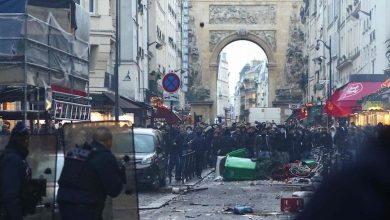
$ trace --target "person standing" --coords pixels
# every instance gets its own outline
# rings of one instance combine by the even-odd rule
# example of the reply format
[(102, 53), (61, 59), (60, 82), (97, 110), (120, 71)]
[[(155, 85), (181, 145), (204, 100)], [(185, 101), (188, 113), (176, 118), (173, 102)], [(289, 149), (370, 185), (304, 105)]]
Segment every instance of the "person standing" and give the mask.
[(5, 148), (5, 152), (1, 155), (0, 170), (0, 187), (1, 201), (4, 210), (5, 219), (16, 220), (22, 220), (27, 213), (25, 202), (25, 196), (21, 193), (31, 179), (31, 169), (26, 160), (29, 153), (28, 147), (29, 147), (30, 132), (23, 122), (17, 122), (16, 126), (12, 129), (9, 141)]
[(183, 152), (188, 152), (190, 147), (189, 146), (189, 145), (194, 138), (193, 130), (191, 126), (187, 126), (186, 131), (186, 133), (184, 141), (185, 141), (184, 144)]
[(253, 126), (249, 127), (247, 134), (247, 141), (246, 148), (248, 153), (248, 157), (250, 158), (254, 158), (255, 154), (254, 154), (256, 134), (256, 130), (255, 127), (251, 127)]
[(271, 157), (271, 150), (269, 145), (269, 141), (266, 129), (263, 129), (260, 134), (256, 136), (255, 141), (255, 150), (257, 158), (258, 159), (270, 159)]
[(313, 135), (308, 129), (304, 129), (303, 131), (302, 142), (302, 146), (301, 159), (309, 159), (311, 152), (312, 149)]
[[(58, 202), (61, 216), (63, 220), (101, 220), (106, 198), (108, 196), (113, 197), (117, 197), (121, 192), (126, 179), (124, 167), (120, 169), (116, 159), (111, 152), (112, 144), (112, 133), (107, 127), (100, 127), (95, 129), (92, 143), (84, 148), (69, 152), (65, 158), (65, 163), (59, 181), (58, 198)], [(89, 153), (85, 160), (81, 160), (82, 157), (76, 154), (82, 150), (87, 150)]]
[(206, 143), (204, 138), (202, 135), (202, 130), (198, 128), (196, 132), (195, 137), (193, 140), (191, 144), (192, 149), (195, 151), (195, 172), (198, 178), (201, 178), (202, 169), (203, 165), (203, 160), (205, 148)]
[(212, 142), (212, 165), (215, 166), (216, 164), (218, 153), (221, 149), (220, 141), (221, 139), (221, 134), (222, 130), (218, 128), (214, 131)]
[[(175, 138), (175, 140), (173, 146), (173, 158), (170, 159), (174, 160), (175, 170), (175, 179), (176, 181), (180, 181), (182, 177), (181, 178), (182, 166), (182, 160), (181, 156), (183, 155), (183, 149), (184, 149), (186, 145), (185, 141), (186, 135), (186, 130), (184, 127), (180, 127), (179, 133)], [(170, 169), (170, 175), (173, 168), (172, 166)]]
[(247, 136), (246, 127), (243, 125), (242, 125), (239, 131), (239, 135), (238, 133), (236, 144), (237, 144), (237, 148), (246, 148), (247, 146)]
[(211, 167), (213, 166), (213, 155), (212, 142), (214, 134), (214, 129), (212, 126), (208, 126), (204, 131), (206, 146), (205, 158), (206, 160), (204, 164)]
[(223, 135), (220, 139), (219, 144), (220, 148), (217, 153), (218, 153), (218, 156), (226, 156), (226, 154), (232, 152), (235, 147), (235, 141), (231, 136), (230, 130), (227, 127), (224, 131)]
[(9, 129), (7, 125), (8, 124), (3, 124), (2, 126), (2, 130), (0, 131), (0, 135), (9, 135), (10, 134)]
[[(322, 128), (321, 133), (320, 139), (320, 143), (327, 149), (331, 149), (333, 147), (333, 143), (331, 135), (327, 130), (327, 128)], [(343, 142), (344, 144), (347, 142)]]
[(344, 154), (345, 150), (345, 148), (347, 140), (348, 132), (346, 128), (345, 127), (338, 124), (337, 123), (336, 131), (335, 135), (333, 139), (334, 139), (334, 143), (336, 146), (339, 152), (339, 153)]
[(301, 143), (302, 143), (300, 134), (298, 130), (294, 129), (290, 131), (288, 137), (288, 145), (289, 143), (288, 150), (290, 163), (300, 159)]

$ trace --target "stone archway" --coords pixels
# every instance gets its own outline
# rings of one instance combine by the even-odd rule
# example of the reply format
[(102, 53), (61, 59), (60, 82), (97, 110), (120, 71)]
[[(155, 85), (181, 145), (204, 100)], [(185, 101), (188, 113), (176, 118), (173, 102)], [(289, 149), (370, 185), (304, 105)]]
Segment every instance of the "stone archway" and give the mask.
[(201, 114), (205, 122), (212, 122), (216, 114), (216, 105), (214, 104), (217, 96), (216, 92), (218, 65), (218, 57), (223, 48), (234, 41), (241, 40), (248, 40), (260, 46), (264, 51), (268, 59), (269, 93), (269, 106), (275, 106), (276, 94), (276, 90), (282, 85), (286, 83), (286, 79), (284, 75), (285, 64), (291, 38), (291, 27), (293, 22), (299, 23), (299, 6), (302, 0), (280, 1), (243, 0), (239, 1), (227, 0), (215, 2), (211, 1), (190, 1), (190, 21), (191, 35), (189, 40), (191, 49), (190, 54), (190, 68), (194, 74), (194, 83), (193, 88), (203, 95), (197, 100), (189, 101), (192, 106), (192, 112), (198, 115)]
[[(265, 53), (267, 57), (268, 61), (269, 89), (269, 100), (273, 100), (275, 96), (275, 92), (276, 78), (278, 75), (275, 71), (277, 65), (275, 61), (274, 53), (273, 48), (276, 48), (275, 35), (275, 31), (249, 31), (242, 29), (235, 32), (227, 31), (220, 31), (212, 33), (211, 37), (217, 33), (219, 39), (218, 43), (214, 46), (210, 57), (209, 66), (210, 79), (208, 84), (210, 89), (210, 97), (217, 97), (217, 91), (218, 63), (218, 59), (219, 55), (224, 48), (228, 45), (236, 41), (241, 40), (246, 40), (254, 43), (260, 47)], [(216, 112), (216, 105), (213, 105), (210, 112), (212, 117)]]
[(275, 65), (275, 61), (274, 54), (272, 48), (277, 46), (276, 45), (272, 46), (274, 39), (274, 34), (272, 31), (268, 31), (269, 37), (268, 41), (264, 39), (267, 32), (265, 31), (260, 31), (253, 33), (252, 31), (248, 32), (245, 28), (235, 32), (227, 31), (219, 31), (222, 37), (219, 41), (213, 48), (210, 58), (210, 67), (215, 67), (213, 66), (218, 65), (217, 60), (218, 62), (218, 57), (220, 53), (226, 46), (235, 41), (241, 40), (245, 40), (250, 41), (256, 44), (263, 49), (267, 57), (268, 61), (271, 66)]

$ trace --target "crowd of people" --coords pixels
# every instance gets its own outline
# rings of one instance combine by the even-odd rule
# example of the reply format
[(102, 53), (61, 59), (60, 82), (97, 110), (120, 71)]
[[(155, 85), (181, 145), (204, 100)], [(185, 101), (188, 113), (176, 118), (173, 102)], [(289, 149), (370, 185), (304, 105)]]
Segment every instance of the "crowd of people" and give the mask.
[(298, 121), (290, 121), (280, 125), (273, 122), (257, 123), (253, 124), (247, 123), (233, 123), (230, 127), (223, 124), (217, 124), (211, 125), (201, 124), (194, 126), (179, 125), (177, 126), (166, 125), (159, 128), (165, 134), (167, 147), (170, 156), (169, 169), (170, 174), (175, 167), (175, 179), (179, 181), (182, 167), (181, 160), (181, 156), (189, 151), (194, 151), (196, 160), (196, 175), (201, 178), (202, 169), (207, 166), (214, 167), (217, 156), (224, 156), (228, 153), (237, 149), (244, 148), (248, 151), (248, 157), (260, 160), (269, 158), (273, 155), (278, 155), (282, 163), (287, 163), (310, 158), (312, 147), (322, 147), (330, 149), (335, 149), (336, 152), (347, 157), (351, 161), (356, 160), (359, 151), (376, 132), (384, 127), (381, 123), (375, 126), (368, 125), (364, 127), (357, 126), (353, 123), (348, 125), (335, 122), (330, 128), (323, 126), (305, 126)]

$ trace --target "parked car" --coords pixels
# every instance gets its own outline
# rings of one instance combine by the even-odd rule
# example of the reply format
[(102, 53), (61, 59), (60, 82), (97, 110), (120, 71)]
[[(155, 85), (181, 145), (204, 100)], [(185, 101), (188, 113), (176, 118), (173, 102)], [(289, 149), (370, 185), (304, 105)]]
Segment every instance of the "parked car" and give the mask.
[[(134, 128), (134, 148), (135, 154), (131, 153), (128, 147), (132, 140), (130, 134), (117, 134), (113, 140), (114, 142), (112, 152), (120, 158), (122, 158), (127, 155), (135, 161), (136, 174), (135, 176), (137, 185), (142, 186), (146, 185), (154, 190), (166, 184), (168, 157), (164, 148), (165, 144), (162, 133), (158, 130), (149, 128)], [(130, 169), (129, 176), (132, 173)]]

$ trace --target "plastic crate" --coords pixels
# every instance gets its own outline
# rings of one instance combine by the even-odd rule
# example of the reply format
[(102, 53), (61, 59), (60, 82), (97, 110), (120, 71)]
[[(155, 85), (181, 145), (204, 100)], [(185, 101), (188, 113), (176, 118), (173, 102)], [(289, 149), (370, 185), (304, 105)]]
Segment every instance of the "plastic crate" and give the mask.
[(281, 211), (284, 212), (299, 212), (303, 211), (304, 207), (304, 199), (302, 198), (281, 198), (281, 204), (280, 202)]
[(244, 158), (234, 157), (228, 156), (225, 163), (225, 168), (223, 176), (225, 180), (252, 180), (256, 179), (256, 162), (254, 162), (250, 159)]
[(243, 158), (247, 158), (247, 156), (248, 154), (246, 149), (244, 148), (240, 148), (242, 149), (238, 149), (227, 154), (226, 155), (226, 156), (235, 157)]

